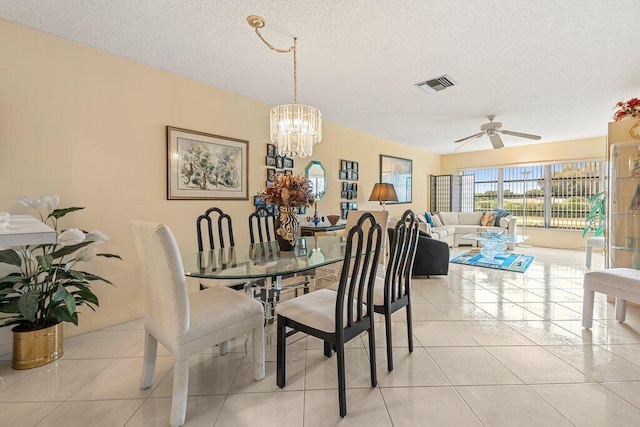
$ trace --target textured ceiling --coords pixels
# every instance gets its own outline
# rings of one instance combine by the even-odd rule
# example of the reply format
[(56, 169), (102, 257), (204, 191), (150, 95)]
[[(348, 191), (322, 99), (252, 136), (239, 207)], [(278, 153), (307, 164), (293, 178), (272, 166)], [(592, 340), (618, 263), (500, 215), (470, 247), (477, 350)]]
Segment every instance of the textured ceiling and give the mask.
[[(1, 18), (97, 48), (273, 104), (292, 102), (292, 56), (277, 54), (266, 48), (245, 21), (250, 13), (263, 16), (268, 24), (261, 33), (274, 45), (287, 48), (293, 35), (298, 36), (298, 102), (320, 108), (325, 120), (437, 153), (452, 153), (455, 140), (476, 133), (488, 114), (495, 114), (505, 129), (542, 135), (541, 142), (503, 136), (506, 147), (604, 135), (615, 102), (640, 95), (640, 55), (636, 27), (640, 14), (637, 0), (454, 1), (286, 0), (259, 1), (235, 0), (130, 0), (94, 1), (85, 0), (0, 0)], [(444, 74), (450, 75), (460, 85), (434, 94), (426, 94), (413, 84)], [(465, 151), (490, 149), (488, 138), (484, 137), (468, 146)]]

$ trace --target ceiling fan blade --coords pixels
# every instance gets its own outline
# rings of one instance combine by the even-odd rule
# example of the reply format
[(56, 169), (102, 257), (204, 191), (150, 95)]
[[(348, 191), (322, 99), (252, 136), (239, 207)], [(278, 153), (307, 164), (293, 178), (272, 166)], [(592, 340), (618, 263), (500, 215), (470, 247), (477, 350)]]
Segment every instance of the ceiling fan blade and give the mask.
[[(484, 131), (480, 133), (475, 135), (471, 137), (464, 139), (468, 139), (468, 141), (461, 145), (455, 148), (453, 152), (458, 151), (462, 149), (477, 139), (484, 135)], [(455, 142), (459, 142), (461, 141), (457, 141)]]
[(494, 149), (504, 148), (504, 145), (498, 133), (491, 133), (493, 134), (489, 134), (489, 137)]
[(517, 132), (506, 130), (500, 130), (499, 132), (503, 134), (518, 137), (536, 140), (540, 140), (541, 136), (536, 135)]
[(455, 143), (459, 143), (465, 141), (469, 139), (475, 139), (483, 135), (484, 135), (484, 131), (476, 134), (454, 141)]

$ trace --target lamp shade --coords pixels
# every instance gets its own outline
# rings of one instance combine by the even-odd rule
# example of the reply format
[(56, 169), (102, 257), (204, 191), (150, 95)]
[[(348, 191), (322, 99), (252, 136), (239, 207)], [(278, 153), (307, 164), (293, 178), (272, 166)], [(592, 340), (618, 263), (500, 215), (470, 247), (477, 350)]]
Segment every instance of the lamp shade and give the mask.
[(398, 198), (393, 184), (385, 183), (376, 183), (374, 186), (370, 196), (369, 201), (378, 201), (385, 202), (390, 201), (397, 202)]

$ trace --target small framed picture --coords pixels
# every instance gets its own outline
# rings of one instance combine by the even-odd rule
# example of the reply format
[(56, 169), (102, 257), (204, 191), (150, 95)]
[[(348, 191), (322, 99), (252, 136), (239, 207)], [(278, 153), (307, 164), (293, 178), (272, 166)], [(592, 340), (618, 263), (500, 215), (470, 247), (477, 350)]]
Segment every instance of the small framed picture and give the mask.
[(356, 199), (357, 199), (357, 191), (352, 191), (353, 198)]
[(267, 187), (273, 184), (273, 181), (268, 180), (265, 182), (265, 186)]
[(284, 171), (285, 175), (291, 175), (293, 174), (293, 170), (287, 169), (285, 170)]
[(350, 209), (352, 210), (356, 210), (358, 209), (357, 204), (356, 202), (351, 202), (350, 205)]
[(341, 198), (346, 199), (347, 197), (347, 193), (348, 192), (344, 191), (342, 192), (341, 193)]
[(266, 166), (270, 166), (273, 167), (276, 165), (276, 161), (275, 157), (266, 156), (265, 158), (265, 162)]
[(347, 219), (348, 211), (349, 213), (348, 209), (344, 209), (346, 210), (342, 210), (342, 219)]
[(255, 197), (254, 195), (254, 206), (264, 206), (265, 204), (265, 203), (262, 197), (256, 195)]
[(276, 170), (272, 168), (268, 168), (267, 171), (267, 181), (272, 181), (272, 182), (276, 180)]
[(347, 174), (346, 170), (341, 170), (339, 174), (339, 179), (342, 180), (346, 180), (347, 178)]
[(276, 159), (276, 162), (275, 167), (278, 169), (283, 169), (284, 167), (284, 158), (281, 156), (276, 156), (275, 161)]
[(349, 161), (346, 162), (347, 166), (347, 170), (351, 170), (352, 168), (352, 166), (353, 162)]
[(346, 171), (347, 167), (347, 161), (345, 160), (341, 160), (341, 171)]
[(343, 182), (342, 185), (342, 191), (345, 192), (349, 190), (349, 183), (345, 182)]
[(358, 184), (356, 183), (351, 184), (353, 185), (353, 190), (356, 191), (358, 190)]
[(293, 168), (294, 166), (294, 162), (292, 158), (286, 157), (284, 159), (284, 167), (287, 168)]
[(352, 170), (348, 170), (346, 171), (347, 175), (347, 180), (351, 180), (352, 179), (352, 175), (353, 171)]
[(358, 179), (358, 172), (354, 171), (353, 171), (352, 175), (352, 179), (357, 181)]
[(348, 203), (346, 202), (342, 202), (341, 205), (341, 209), (343, 210), (348, 209)]
[(350, 200), (353, 198), (352, 195), (353, 193), (350, 191), (345, 192), (347, 193), (347, 199)]
[(275, 159), (276, 153), (276, 146), (273, 144), (267, 144), (267, 156), (270, 157), (274, 157)]
[(353, 169), (356, 173), (358, 170), (358, 162), (353, 162)]

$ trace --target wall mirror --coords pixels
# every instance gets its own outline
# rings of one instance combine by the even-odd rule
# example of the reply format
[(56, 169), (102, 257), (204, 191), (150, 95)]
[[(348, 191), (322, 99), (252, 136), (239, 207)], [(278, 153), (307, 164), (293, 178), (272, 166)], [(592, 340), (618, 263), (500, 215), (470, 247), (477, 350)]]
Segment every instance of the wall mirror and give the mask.
[(326, 192), (326, 176), (325, 169), (321, 162), (317, 161), (311, 161), (308, 165), (305, 170), (306, 175), (311, 184), (311, 191), (314, 196), (316, 200), (320, 200)]

